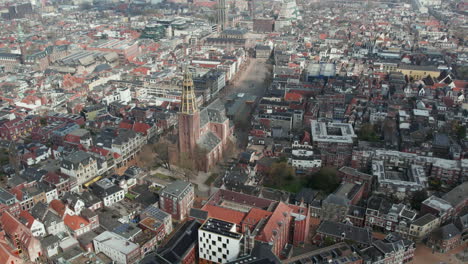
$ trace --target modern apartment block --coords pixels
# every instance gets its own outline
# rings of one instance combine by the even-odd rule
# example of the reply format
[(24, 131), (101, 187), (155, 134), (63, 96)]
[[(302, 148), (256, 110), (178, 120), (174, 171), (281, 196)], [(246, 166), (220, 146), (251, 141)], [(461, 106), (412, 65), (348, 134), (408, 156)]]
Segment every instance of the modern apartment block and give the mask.
[(210, 218), (199, 228), (199, 251), (200, 263), (226, 263), (236, 259), (239, 255), (241, 251), (242, 234), (237, 232), (236, 224), (214, 218)]

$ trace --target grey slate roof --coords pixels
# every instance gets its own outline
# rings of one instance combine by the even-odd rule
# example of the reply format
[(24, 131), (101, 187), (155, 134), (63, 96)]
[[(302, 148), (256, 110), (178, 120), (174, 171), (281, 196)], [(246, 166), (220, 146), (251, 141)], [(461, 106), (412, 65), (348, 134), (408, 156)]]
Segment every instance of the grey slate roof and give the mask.
[(208, 217), (208, 212), (197, 208), (191, 208), (189, 214), (189, 216), (196, 219), (203, 220), (203, 221), (207, 219)]
[(178, 197), (183, 194), (186, 189), (192, 184), (190, 183), (185, 181), (177, 180), (166, 186), (162, 191), (162, 193), (168, 193), (170, 194)]
[(268, 245), (270, 244), (264, 242), (256, 241), (254, 247), (249, 255), (241, 257), (231, 262), (228, 262), (228, 264), (277, 264), (282, 263), (278, 257), (272, 252), (272, 245)]
[(205, 108), (200, 111), (200, 127), (204, 127), (205, 125), (209, 123), (209, 121), (208, 110)]
[(436, 240), (448, 240), (456, 236), (461, 234), (457, 227), (452, 223), (449, 224), (444, 226), (443, 226), (435, 230), (431, 235), (432, 238)]
[(369, 229), (353, 226), (348, 225), (341, 223), (326, 220), (322, 222), (317, 230), (317, 233), (321, 233), (325, 235), (330, 236), (337, 238), (340, 238), (344, 236), (344, 238), (354, 241), (358, 243), (367, 245), (371, 245), (372, 241), (372, 234)]
[(218, 99), (216, 99), (205, 108), (200, 111), (200, 127), (204, 126), (210, 122), (218, 123), (222, 123), (224, 122), (228, 119), (226, 115), (225, 107), (222, 101)]
[(58, 215), (53, 212), (49, 210), (47, 210), (47, 212), (42, 220), (45, 226), (48, 227), (54, 222), (57, 223), (62, 222), (62, 220)]
[(332, 193), (333, 194), (328, 195), (323, 201), (323, 203), (334, 204), (343, 206), (347, 206), (350, 204), (350, 200), (346, 198)]
[(203, 134), (200, 138), (197, 143), (202, 149), (205, 149), (209, 151), (213, 149), (220, 144), (221, 140), (213, 133), (210, 131), (206, 132), (208, 133)]
[(75, 167), (79, 165), (80, 164), (86, 165), (91, 161), (92, 157), (92, 155), (83, 151), (77, 151), (70, 154), (63, 159), (62, 164), (65, 168), (70, 168), (73, 166)]
[(38, 219), (42, 221), (43, 218), (46, 214), (48, 210), (48, 206), (45, 204), (41, 202), (40, 202), (38, 203), (37, 203), (31, 208), (30, 213), (35, 219)]
[(54, 235), (48, 235), (50, 236), (43, 237), (41, 240), (41, 244), (43, 248), (48, 248), (48, 247), (60, 242), (60, 238)]
[(428, 213), (421, 217), (420, 217), (413, 222), (414, 225), (419, 226), (423, 226), (437, 219), (438, 218), (429, 213)]
[(2, 188), (0, 188), (0, 200), (7, 201), (14, 198), (16, 197), (10, 193)]
[(433, 145), (435, 146), (442, 147), (447, 147), (447, 149), (450, 145), (450, 141), (449, 137), (445, 134), (436, 134), (433, 141)]
[(448, 202), (455, 208), (458, 204), (467, 199), (468, 195), (468, 182), (464, 182), (453, 189), (449, 192), (442, 196), (442, 199)]
[[(198, 243), (198, 230), (201, 225), (198, 221), (193, 220), (191, 221), (187, 221), (172, 237), (165, 245), (158, 250), (158, 256), (161, 262), (155, 262), (158, 263), (181, 263), (181, 261), (187, 252)], [(147, 261), (146, 257), (141, 263), (153, 263)]]

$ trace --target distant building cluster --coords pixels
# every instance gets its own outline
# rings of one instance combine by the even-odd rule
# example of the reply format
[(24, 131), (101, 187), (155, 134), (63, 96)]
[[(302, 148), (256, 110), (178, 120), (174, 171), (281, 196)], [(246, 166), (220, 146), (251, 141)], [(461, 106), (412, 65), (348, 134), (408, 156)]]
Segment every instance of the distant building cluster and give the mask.
[(129, 264), (218, 263), (241, 264), (314, 263), (371, 264), (408, 263), (418, 258), (418, 247), (468, 261), (454, 251), (466, 246), (468, 235), (468, 98), (468, 62), (466, 26), (466, 1), (414, 0), (406, 3), (391, 1), (216, 0), (52, 1), (6, 1), (0, 5), (0, 264), (41, 263), (77, 264), (106, 263)]

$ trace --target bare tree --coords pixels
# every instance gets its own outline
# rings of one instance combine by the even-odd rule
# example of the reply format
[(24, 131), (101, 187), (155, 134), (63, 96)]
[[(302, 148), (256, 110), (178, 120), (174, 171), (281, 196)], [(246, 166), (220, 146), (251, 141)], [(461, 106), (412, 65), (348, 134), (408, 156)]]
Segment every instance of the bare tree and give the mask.
[(189, 153), (180, 153), (179, 158), (178, 166), (181, 170), (182, 169), (184, 175), (187, 179), (187, 180), (194, 176), (196, 169), (197, 169), (196, 164), (193, 158), (191, 157), (190, 157)]
[(171, 168), (169, 160), (169, 146), (167, 142), (161, 141), (157, 143), (153, 145), (152, 144), (152, 148), (153, 152), (157, 154), (157, 158), (161, 163), (161, 164), (169, 170), (171, 170)]

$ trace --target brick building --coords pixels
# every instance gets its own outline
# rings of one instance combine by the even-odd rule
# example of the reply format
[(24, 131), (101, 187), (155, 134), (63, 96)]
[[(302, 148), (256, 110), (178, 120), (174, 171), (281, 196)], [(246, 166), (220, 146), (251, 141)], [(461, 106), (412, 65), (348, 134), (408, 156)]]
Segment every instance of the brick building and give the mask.
[(441, 227), (434, 231), (429, 237), (428, 241), (428, 245), (434, 249), (442, 253), (448, 252), (456, 247), (460, 244), (461, 238), (461, 233), (455, 225), (452, 223)]
[(194, 187), (191, 183), (178, 180), (168, 185), (161, 191), (160, 196), (160, 208), (164, 211), (172, 215), (172, 218), (176, 220), (182, 220), (186, 218), (188, 214), (190, 209), (193, 205), (194, 197)]
[(19, 117), (12, 120), (4, 120), (0, 121), (0, 138), (7, 140), (17, 140), (21, 137), (29, 135), (33, 128), (39, 125), (39, 118), (35, 117), (27, 117), (25, 118)]
[(348, 167), (347, 168), (346, 166), (339, 169), (337, 175), (341, 180), (346, 182), (353, 183), (358, 183), (356, 182), (362, 183), (363, 187), (363, 191), (362, 196), (363, 198), (367, 198), (375, 188), (376, 183), (375, 180), (374, 176), (373, 176), (369, 174), (363, 173), (354, 168)]
[(244, 235), (245, 240), (244, 245), (244, 250), (251, 250), (254, 245), (253, 241), (258, 241), (271, 243), (271, 251), (278, 257), (284, 258), (283, 251), (286, 245), (290, 244), (298, 246), (304, 244), (308, 239), (310, 220), (310, 211), (305, 207), (293, 205), (289, 205), (284, 203), (249, 195), (221, 189), (212, 195), (208, 202), (199, 210), (191, 210), (191, 217), (204, 221), (210, 217), (236, 224), (236, 231)]

